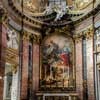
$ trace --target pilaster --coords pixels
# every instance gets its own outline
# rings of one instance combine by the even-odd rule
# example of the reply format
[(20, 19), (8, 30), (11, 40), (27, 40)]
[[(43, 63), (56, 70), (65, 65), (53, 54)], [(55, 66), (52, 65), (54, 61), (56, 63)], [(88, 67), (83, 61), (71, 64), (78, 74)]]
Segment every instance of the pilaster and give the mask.
[(35, 37), (37, 38), (32, 38), (34, 39), (33, 44), (33, 91), (35, 91), (39, 90), (39, 83), (40, 69), (40, 51), (41, 53), (40, 48), (40, 36)]
[(76, 49), (76, 89), (79, 94), (80, 100), (83, 100), (83, 91), (84, 87), (82, 87), (86, 84), (84, 84), (83, 75), (83, 58), (82, 60), (84, 52), (82, 50), (83, 46), (82, 48), (82, 38), (85, 37), (86, 39), (86, 59), (87, 59), (86, 63), (87, 69), (86, 68), (87, 72), (87, 88), (88, 96), (88, 100), (95, 100), (94, 91), (94, 68), (93, 64), (94, 66), (93, 61), (93, 40), (94, 32), (93, 27), (90, 27), (85, 30), (75, 35), (74, 36), (76, 43), (75, 41)]
[(87, 56), (86, 55), (87, 59), (87, 81), (88, 95), (88, 100), (95, 100), (94, 91), (94, 68), (93, 64), (94, 66), (93, 61), (93, 31), (90, 31), (86, 38), (87, 38), (86, 43), (87, 44), (86, 48)]
[(83, 100), (83, 79), (82, 75), (83, 71), (82, 73), (83, 67), (82, 69), (83, 65), (82, 67), (82, 38), (80, 39), (81, 38), (77, 38), (75, 41), (75, 45), (76, 57), (76, 90), (79, 95), (79, 100)]
[(5, 55), (6, 41), (6, 34), (7, 30), (3, 23), (3, 20), (5, 12), (3, 8), (0, 7), (0, 78), (1, 76), (0, 81), (0, 100), (3, 100), (3, 96), (4, 82), (3, 78), (5, 75)]
[(28, 56), (29, 52), (29, 36), (26, 34), (28, 33), (24, 33), (23, 38), (23, 43), (22, 47), (23, 45), (22, 49), (23, 47), (22, 58), (22, 64), (21, 77), (21, 98), (20, 96), (21, 100), (27, 100), (27, 95), (28, 95), (27, 91), (28, 93), (28, 60), (29, 62), (28, 58), (29, 54)]

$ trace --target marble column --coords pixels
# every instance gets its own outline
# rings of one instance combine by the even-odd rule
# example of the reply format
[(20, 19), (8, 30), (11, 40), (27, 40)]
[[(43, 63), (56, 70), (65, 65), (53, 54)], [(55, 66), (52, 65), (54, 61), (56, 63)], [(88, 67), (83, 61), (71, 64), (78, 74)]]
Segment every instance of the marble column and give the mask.
[(82, 64), (82, 39), (78, 39), (80, 40), (76, 40), (75, 47), (76, 45), (75, 49), (76, 47), (76, 92), (77, 92), (79, 96), (79, 100), (83, 100), (83, 75), (82, 77), (83, 73), (82, 75), (83, 71), (83, 70), (82, 66), (83, 68)]
[(4, 84), (4, 79), (3, 79), (5, 72), (5, 54), (6, 40), (6, 35), (7, 29), (3, 23), (3, 22), (2, 18), (3, 20), (4, 11), (1, 7), (0, 9), (0, 100), (3, 100), (3, 96)]
[(39, 90), (39, 73), (40, 59), (40, 54), (39, 56), (40, 52), (40, 47), (38, 43), (34, 43), (33, 46), (33, 91), (35, 91)]
[(20, 86), (21, 90), (21, 98), (20, 96), (21, 99), (19, 100), (27, 100), (27, 96), (28, 86), (28, 61), (29, 47), (29, 41), (28, 36), (23, 36), (23, 43), (22, 47), (23, 45), (22, 59), (22, 63), (21, 76), (21, 88)]
[(87, 38), (87, 42), (86, 40), (87, 46), (86, 48), (87, 52), (86, 50), (87, 54), (87, 78), (88, 92), (88, 100), (95, 100), (94, 91), (94, 72), (93, 59), (93, 37)]

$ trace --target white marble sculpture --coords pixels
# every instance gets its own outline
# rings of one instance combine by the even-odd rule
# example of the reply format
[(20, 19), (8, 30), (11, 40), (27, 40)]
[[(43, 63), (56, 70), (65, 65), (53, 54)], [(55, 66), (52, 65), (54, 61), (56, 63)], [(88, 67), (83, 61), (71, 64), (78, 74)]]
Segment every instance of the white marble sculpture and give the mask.
[(60, 20), (67, 12), (67, 11), (66, 7), (63, 7), (63, 5), (56, 5), (59, 6), (54, 9), (54, 10), (57, 14), (55, 20), (54, 21)]
[(54, 4), (50, 2), (49, 1), (49, 6), (47, 6), (44, 12), (45, 15), (50, 14), (54, 12), (56, 12), (56, 19), (55, 17), (54, 21), (60, 20), (67, 12), (69, 8), (68, 7), (67, 5), (66, 7), (66, 2), (64, 1), (60, 2), (62, 1), (58, 1), (54, 3)]
[(8, 34), (8, 39), (7, 44), (8, 48), (18, 49), (18, 44), (17, 37), (18, 39), (17, 34), (14, 30), (9, 30), (8, 28), (7, 36)]
[(47, 6), (46, 7), (46, 8), (44, 12), (42, 12), (46, 15), (53, 13), (53, 10), (51, 5)]

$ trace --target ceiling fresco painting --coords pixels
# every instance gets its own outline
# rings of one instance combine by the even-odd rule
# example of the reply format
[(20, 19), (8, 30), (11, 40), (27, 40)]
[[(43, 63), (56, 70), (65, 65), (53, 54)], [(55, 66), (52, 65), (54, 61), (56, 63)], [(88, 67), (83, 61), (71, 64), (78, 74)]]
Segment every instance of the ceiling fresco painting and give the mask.
[(89, 6), (93, 1), (94, 0), (75, 0), (74, 5), (74, 6), (76, 9), (77, 10), (82, 10)]
[[(61, 0), (63, 1), (57, 0), (23, 0), (24, 4), (24, 8), (28, 10), (26, 11), (30, 11), (32, 13), (36, 13), (43, 12), (46, 8), (47, 6), (51, 4), (53, 7), (53, 2), (55, 2), (55, 4), (59, 4), (61, 2), (62, 4), (62, 1), (66, 2), (66, 5), (70, 7), (74, 10), (83, 10), (89, 6), (93, 1), (94, 0)], [(16, 4), (19, 5), (21, 5), (21, 0), (16, 0)]]

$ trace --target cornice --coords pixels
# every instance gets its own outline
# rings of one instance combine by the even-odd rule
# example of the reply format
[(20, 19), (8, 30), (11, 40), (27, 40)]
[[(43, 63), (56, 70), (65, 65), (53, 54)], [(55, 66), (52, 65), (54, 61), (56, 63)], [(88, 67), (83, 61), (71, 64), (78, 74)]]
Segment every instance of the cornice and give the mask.
[[(51, 15), (53, 14), (45, 16), (41, 15), (33, 15), (33, 18), (30, 18), (24, 14), (22, 14), (20, 10), (17, 9), (13, 2), (13, 0), (9, 0), (5, 1), (5, 0), (3, 1), (8, 2), (8, 6), (13, 13), (16, 13), (11, 15), (14, 15), (12, 16), (17, 15), (17, 19), (20, 18), (22, 18), (22, 16), (25, 22), (25, 25), (27, 22), (27, 25), (24, 26), (27, 27), (31, 28), (31, 27), (37, 30), (43, 28), (41, 27), (47, 25), (47, 26), (49, 25), (45, 23), (42, 21), (47, 21), (53, 19), (55, 14)], [(99, 5), (100, 7), (100, 3), (94, 10), (90, 12), (85, 16), (84, 16), (78, 20), (73, 23), (76, 24), (84, 20), (92, 15), (97, 13), (100, 9)], [(66, 22), (68, 23), (63, 23), (62, 26), (64, 26), (66, 24), (72, 23), (70, 22)], [(50, 25), (55, 27), (57, 24), (54, 24), (54, 26), (51, 22), (52, 25)], [(61, 25), (59, 23), (59, 25), (57, 27)], [(19, 20), (20, 22), (20, 19)]]
[(74, 36), (73, 35), (74, 25), (72, 24), (70, 24), (63, 27), (58, 27), (60, 28), (56, 27), (58, 28), (53, 27), (55, 28), (49, 27), (48, 27), (44, 30), (46, 30), (45, 33), (46, 36), (54, 33), (66, 35), (70, 37)]
[[(35, 19), (31, 20), (33, 19), (29, 18), (20, 12), (14, 5), (12, 1), (13, 0), (6, 0), (8, 1), (3, 1), (5, 5), (3, 5), (9, 9), (7, 9), (8, 11), (9, 16), (10, 16), (14, 21), (20, 25), (21, 25), (22, 17), (24, 21), (24, 26), (27, 27), (32, 30), (32, 29), (36, 30), (40, 30), (41, 29), (41, 25), (44, 23), (40, 23), (42, 22)], [(6, 2), (6, 3), (5, 4), (5, 2)]]
[(100, 4), (97, 4), (99, 5), (95, 8), (92, 8), (94, 9), (87, 14), (78, 20), (73, 23), (76, 24), (77, 24), (85, 20), (91, 16), (95, 16), (100, 10)]

